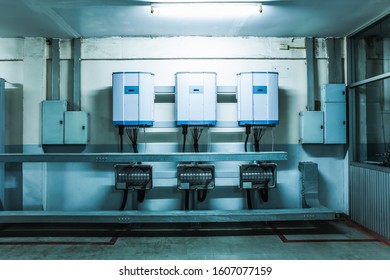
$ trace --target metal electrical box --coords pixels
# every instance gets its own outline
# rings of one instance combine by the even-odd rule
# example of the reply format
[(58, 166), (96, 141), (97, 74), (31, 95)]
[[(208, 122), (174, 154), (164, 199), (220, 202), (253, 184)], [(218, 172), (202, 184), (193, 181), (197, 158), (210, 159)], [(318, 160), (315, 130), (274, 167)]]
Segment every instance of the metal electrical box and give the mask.
[(275, 125), (279, 124), (278, 103), (278, 72), (244, 72), (237, 74), (237, 81), (238, 85), (237, 90), (238, 114), (238, 119), (239, 125)]
[(154, 117), (154, 74), (146, 72), (116, 72), (112, 74), (113, 98), (113, 125), (134, 126), (149, 126), (153, 125)]
[(315, 143), (322, 144), (323, 142), (323, 111), (303, 111), (299, 113), (300, 119), (300, 137), (299, 142), (302, 144), (317, 144)]
[(65, 126), (64, 135), (64, 144), (88, 144), (88, 113), (81, 111), (68, 111), (64, 113)]
[(205, 125), (212, 126), (216, 124), (216, 112), (217, 96), (216, 73), (212, 72), (179, 72), (175, 74), (176, 87), (175, 85), (176, 95), (176, 117), (177, 125)]
[(346, 88), (344, 84), (325, 84), (321, 86), (321, 104), (322, 110), (324, 114), (324, 144), (345, 144), (347, 139), (346, 132), (346, 123), (347, 119), (346, 110)]
[(46, 145), (47, 144), (64, 144), (64, 114), (67, 109), (67, 102), (62, 100), (51, 100), (49, 101), (43, 101), (42, 104), (42, 144)]

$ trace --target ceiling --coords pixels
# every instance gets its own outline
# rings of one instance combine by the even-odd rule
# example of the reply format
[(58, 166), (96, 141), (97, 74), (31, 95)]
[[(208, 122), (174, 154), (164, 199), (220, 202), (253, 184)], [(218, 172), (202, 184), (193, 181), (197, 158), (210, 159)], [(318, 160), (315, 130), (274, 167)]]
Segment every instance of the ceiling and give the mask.
[[(172, 16), (168, 17), (150, 13), (150, 1), (114, 0), (0, 0), (0, 37), (34, 37), (61, 38), (123, 36), (259, 36), (282, 37), (342, 37), (347, 35), (381, 15), (388, 13), (390, 9), (390, 0), (263, 0), (263, 13), (244, 17), (235, 16), (231, 17), (201, 19), (194, 17)], [(154, 2), (164, 2), (164, 0), (155, 0)]]

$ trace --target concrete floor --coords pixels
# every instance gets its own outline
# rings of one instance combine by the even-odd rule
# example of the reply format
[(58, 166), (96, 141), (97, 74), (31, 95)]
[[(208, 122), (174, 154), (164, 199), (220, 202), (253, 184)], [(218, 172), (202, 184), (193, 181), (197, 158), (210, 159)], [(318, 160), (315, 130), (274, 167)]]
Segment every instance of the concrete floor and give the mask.
[(0, 225), (0, 260), (7, 260), (77, 260), (81, 259), (90, 260), (141, 260), (145, 259), (178, 260), (258, 260), (262, 259), (277, 260), (390, 260), (390, 242), (381, 238), (346, 220), (334, 221), (290, 222), (280, 222), (249, 224), (224, 224), (158, 225), (93, 225)]

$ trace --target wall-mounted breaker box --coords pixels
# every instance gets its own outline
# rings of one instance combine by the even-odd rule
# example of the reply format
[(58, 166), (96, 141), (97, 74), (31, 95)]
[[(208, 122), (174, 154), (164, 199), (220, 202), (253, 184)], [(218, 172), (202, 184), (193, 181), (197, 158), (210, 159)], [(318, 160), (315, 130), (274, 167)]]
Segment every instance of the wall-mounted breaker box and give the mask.
[(61, 100), (42, 101), (42, 144), (45, 145), (80, 144), (84, 145), (88, 143), (88, 113), (83, 111), (67, 111), (68, 104), (67, 101)]
[(216, 78), (217, 74), (213, 72), (179, 72), (175, 74), (176, 108), (176, 117), (177, 125), (203, 125), (212, 126), (216, 124), (217, 87)]
[(302, 144), (346, 144), (346, 88), (344, 84), (325, 84), (321, 86), (321, 111), (306, 111), (300, 112), (300, 137), (299, 142)]
[(64, 133), (64, 144), (88, 144), (88, 113), (83, 111), (68, 111), (64, 113), (65, 126)]
[(300, 121), (300, 137), (299, 142), (302, 144), (308, 144), (306, 143), (315, 144), (323, 144), (323, 111), (303, 111), (299, 113)]
[(237, 74), (237, 84), (238, 82), (237, 91), (238, 115), (238, 119), (239, 125), (275, 125), (279, 124), (278, 103), (278, 72), (244, 72)]
[(324, 144), (346, 144), (346, 126), (347, 119), (346, 110), (346, 88), (344, 84), (325, 84), (321, 86), (321, 108), (324, 113)]
[(52, 100), (48, 101), (42, 101), (42, 145), (57, 145), (64, 144), (64, 113), (67, 111), (68, 105), (67, 101), (61, 100)]
[(112, 74), (113, 98), (113, 125), (132, 126), (152, 126), (154, 119), (154, 74), (146, 72), (116, 72)]

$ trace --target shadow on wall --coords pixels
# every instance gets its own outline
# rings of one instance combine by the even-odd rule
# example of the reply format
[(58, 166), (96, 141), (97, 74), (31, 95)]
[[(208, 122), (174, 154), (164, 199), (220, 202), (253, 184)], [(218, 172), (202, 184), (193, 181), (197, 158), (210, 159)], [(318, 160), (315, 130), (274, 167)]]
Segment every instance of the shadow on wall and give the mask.
[(295, 97), (290, 94), (289, 95), (287, 90), (281, 89), (279, 87), (279, 125), (276, 126), (275, 130), (275, 144), (280, 144), (287, 143), (290, 135), (294, 135), (292, 130), (294, 126), (290, 120), (288, 120), (288, 116), (292, 116), (296, 113), (292, 110), (296, 110), (295, 106), (291, 106), (294, 102)]
[(99, 90), (92, 96), (89, 104), (85, 104), (88, 109), (92, 113), (90, 119), (90, 139), (94, 138), (96, 140), (98, 139), (99, 143), (109, 144), (113, 144), (114, 140), (119, 143), (119, 136), (116, 140), (112, 137), (117, 137), (118, 132), (116, 128), (112, 124), (112, 87), (107, 87)]
[(302, 145), (303, 149), (310, 157), (317, 158), (327, 158), (325, 157), (344, 159), (348, 150), (348, 145), (340, 144), (325, 145), (323, 144), (304, 144), (306, 145)]

